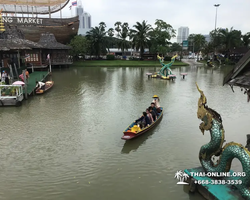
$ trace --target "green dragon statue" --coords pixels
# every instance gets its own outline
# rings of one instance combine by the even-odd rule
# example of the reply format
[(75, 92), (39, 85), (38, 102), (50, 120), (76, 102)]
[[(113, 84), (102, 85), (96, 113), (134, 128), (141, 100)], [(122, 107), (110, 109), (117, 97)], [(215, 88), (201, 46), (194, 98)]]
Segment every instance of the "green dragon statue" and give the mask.
[[(163, 61), (163, 57), (160, 57), (158, 54), (157, 57), (158, 58), (160, 63), (161, 63), (162, 67), (159, 73), (160, 75), (164, 77), (164, 76), (168, 77), (166, 76), (171, 75), (173, 74), (170, 68), (174, 62), (176, 57), (178, 56), (176, 55), (171, 58), (171, 62), (167, 64), (164, 64)], [(165, 72), (166, 70), (166, 74), (165, 76)]]
[[(224, 130), (222, 123), (222, 119), (219, 113), (214, 110), (210, 108), (206, 105), (207, 101), (203, 91), (201, 91), (196, 83), (197, 88), (201, 95), (198, 101), (198, 107), (197, 116), (202, 122), (199, 127), (203, 135), (205, 130), (209, 130), (211, 137), (211, 141), (200, 148), (199, 157), (202, 166), (206, 173), (211, 172), (229, 172), (231, 167), (231, 163), (234, 158), (236, 158), (242, 163), (243, 172), (245, 172), (245, 176), (238, 179), (243, 183), (231, 186), (237, 189), (244, 199), (250, 200), (250, 193), (249, 189), (250, 185), (250, 153), (243, 145), (233, 142), (227, 143), (223, 148), (224, 139), (225, 135)], [(217, 164), (212, 163), (212, 156), (219, 156), (219, 160)]]

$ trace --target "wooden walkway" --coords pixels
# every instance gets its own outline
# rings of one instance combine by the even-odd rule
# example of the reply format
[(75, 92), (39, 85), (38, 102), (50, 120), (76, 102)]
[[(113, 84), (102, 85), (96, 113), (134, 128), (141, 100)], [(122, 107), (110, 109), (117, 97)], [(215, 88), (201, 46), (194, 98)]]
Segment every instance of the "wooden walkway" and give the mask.
[(30, 73), (27, 85), (27, 91), (28, 95), (31, 95), (34, 90), (36, 86), (36, 81), (43, 81), (49, 74), (49, 72), (47, 71), (36, 71), (32, 73)]

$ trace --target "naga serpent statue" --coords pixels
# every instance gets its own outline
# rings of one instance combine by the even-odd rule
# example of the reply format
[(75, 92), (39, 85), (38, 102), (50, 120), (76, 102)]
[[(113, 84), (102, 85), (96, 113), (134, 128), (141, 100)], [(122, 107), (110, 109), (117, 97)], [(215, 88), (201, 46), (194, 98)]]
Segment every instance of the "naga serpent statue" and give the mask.
[[(178, 56), (176, 55), (171, 58), (171, 62), (167, 64), (164, 64), (163, 61), (163, 57), (160, 57), (158, 54), (157, 57), (159, 60), (162, 66), (162, 67), (159, 73), (161, 76), (165, 76), (167, 77), (167, 76), (172, 74), (172, 72), (170, 68), (174, 62), (176, 57)], [(164, 72), (166, 71), (166, 76), (165, 73)]]
[[(223, 146), (225, 134), (224, 129), (222, 123), (222, 119), (219, 113), (214, 110), (210, 108), (206, 105), (207, 101), (203, 91), (201, 91), (196, 83), (197, 88), (201, 95), (198, 101), (198, 107), (197, 116), (202, 122), (199, 127), (203, 135), (205, 130), (210, 131), (211, 141), (200, 148), (199, 157), (202, 166), (206, 173), (211, 172), (229, 172), (231, 167), (231, 163), (234, 158), (236, 158), (242, 163), (243, 172), (245, 172), (245, 176), (240, 177), (238, 180), (242, 182), (241, 184), (236, 184), (231, 187), (237, 188), (239, 192), (244, 199), (250, 200), (250, 193), (249, 189), (250, 185), (250, 153), (243, 145), (233, 142), (228, 143)], [(214, 164), (211, 160), (213, 156), (219, 156), (219, 160), (217, 164)]]

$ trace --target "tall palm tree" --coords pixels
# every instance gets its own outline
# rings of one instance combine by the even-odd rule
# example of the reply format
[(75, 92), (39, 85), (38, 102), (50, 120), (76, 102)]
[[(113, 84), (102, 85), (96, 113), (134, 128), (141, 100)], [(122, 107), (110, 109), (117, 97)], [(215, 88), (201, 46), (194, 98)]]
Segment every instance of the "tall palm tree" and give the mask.
[[(118, 49), (119, 47), (122, 51), (122, 55), (124, 55), (124, 50), (126, 49), (127, 51), (130, 46), (130, 42), (127, 39), (129, 36), (130, 35), (128, 23), (126, 22), (122, 24), (119, 24), (118, 24), (116, 30), (118, 30), (117, 32), (117, 36), (119, 40), (118, 43)], [(119, 25), (119, 28), (118, 26)]]
[(107, 48), (109, 52), (110, 52), (109, 48), (112, 47), (114, 42), (113, 38), (114, 34), (114, 29), (113, 28), (109, 28), (107, 32), (107, 34), (109, 37), (107, 43)]
[(131, 34), (132, 40), (132, 47), (135, 48), (137, 49), (135, 50), (140, 50), (140, 54), (141, 60), (143, 55), (143, 54), (146, 47), (148, 47), (149, 39), (149, 33), (152, 29), (151, 25), (149, 24), (144, 20), (143, 19), (142, 23), (136, 22), (136, 25), (132, 26), (136, 29), (131, 29), (132, 36)]
[(86, 37), (89, 42), (90, 42), (91, 46), (91, 52), (97, 56), (98, 57), (100, 57), (100, 54), (105, 52), (107, 44), (106, 33), (105, 29), (106, 25), (104, 22), (101, 22), (97, 28), (97, 26), (92, 29), (86, 33)]
[(242, 45), (241, 36), (241, 31), (237, 30), (234, 30), (232, 26), (230, 29), (226, 28), (227, 29), (221, 29), (221, 28), (211, 32), (210, 35), (215, 46), (215, 47), (219, 47), (222, 51), (227, 51), (230, 49), (235, 48), (233, 47), (238, 47)]
[(200, 51), (204, 45), (205, 45), (206, 41), (204, 36), (200, 34), (196, 34), (194, 37), (194, 41), (195, 45), (196, 49), (195, 47), (196, 51)]

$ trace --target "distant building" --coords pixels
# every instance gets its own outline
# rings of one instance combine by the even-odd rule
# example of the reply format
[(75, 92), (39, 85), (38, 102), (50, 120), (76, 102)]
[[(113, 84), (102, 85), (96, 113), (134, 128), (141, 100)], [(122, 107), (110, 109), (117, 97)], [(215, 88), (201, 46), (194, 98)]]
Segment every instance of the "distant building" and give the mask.
[(86, 31), (87, 32), (91, 30), (91, 15), (89, 13), (85, 12), (84, 11), (83, 7), (80, 0), (79, 2), (78, 0), (79, 5), (76, 8), (76, 12), (79, 17), (79, 24), (78, 35), (86, 35)]
[(181, 27), (178, 29), (177, 42), (177, 43), (181, 44), (183, 41), (188, 39), (189, 33), (189, 28), (187, 27)]
[(204, 36), (206, 41), (209, 42), (211, 41), (210, 36), (211, 35), (202, 35)]

